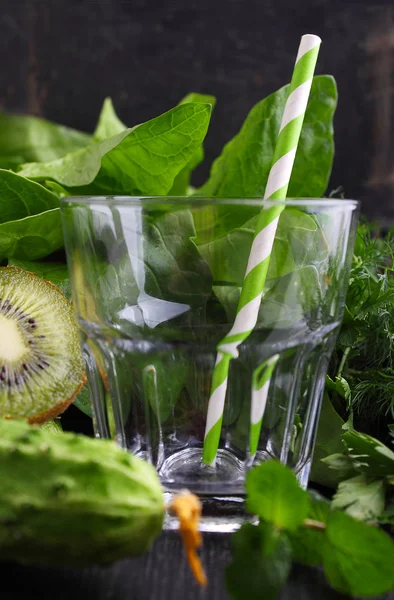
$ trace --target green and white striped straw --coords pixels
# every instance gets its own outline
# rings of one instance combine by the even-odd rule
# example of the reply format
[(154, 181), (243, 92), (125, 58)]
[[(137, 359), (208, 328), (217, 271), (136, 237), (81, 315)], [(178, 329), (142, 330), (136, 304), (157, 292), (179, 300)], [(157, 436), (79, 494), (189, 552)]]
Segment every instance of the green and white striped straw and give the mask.
[[(218, 353), (213, 375), (207, 415), (202, 462), (212, 466), (215, 461), (220, 438), (230, 359), (238, 357), (238, 347), (250, 334), (256, 324), (273, 245), (280, 214), (284, 209), (283, 204), (266, 208), (260, 213), (249, 257), (234, 324), (228, 335), (217, 346)], [(308, 34), (302, 36), (291, 81), (289, 94), (285, 107), (265, 192), (264, 199), (284, 200), (286, 196), (308, 100), (321, 40), (318, 36)]]
[(272, 374), (279, 359), (279, 355), (275, 354), (260, 365), (253, 373), (251, 401), (250, 433), (249, 450), (251, 459), (253, 459), (257, 451), (263, 417), (266, 405)]

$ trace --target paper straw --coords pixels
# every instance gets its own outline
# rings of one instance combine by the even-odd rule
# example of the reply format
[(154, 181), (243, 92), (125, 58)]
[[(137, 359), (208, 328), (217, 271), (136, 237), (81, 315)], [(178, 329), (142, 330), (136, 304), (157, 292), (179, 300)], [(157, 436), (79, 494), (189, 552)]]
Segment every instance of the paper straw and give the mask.
[(251, 458), (253, 459), (257, 451), (261, 428), (269, 390), (271, 377), (279, 358), (279, 354), (276, 354), (265, 361), (254, 371), (252, 384), (251, 407), (251, 417), (249, 450)]
[[(228, 335), (217, 346), (218, 353), (212, 379), (211, 394), (208, 407), (202, 460), (205, 464), (214, 465), (220, 438), (230, 359), (238, 357), (238, 347), (250, 334), (256, 324), (279, 217), (284, 208), (283, 204), (262, 210), (258, 220), (242, 287), (234, 324)], [(268, 178), (264, 199), (284, 200), (286, 196), (308, 100), (321, 40), (317, 35), (302, 35), (290, 85), (289, 95), (286, 103), (276, 144), (271, 168)]]

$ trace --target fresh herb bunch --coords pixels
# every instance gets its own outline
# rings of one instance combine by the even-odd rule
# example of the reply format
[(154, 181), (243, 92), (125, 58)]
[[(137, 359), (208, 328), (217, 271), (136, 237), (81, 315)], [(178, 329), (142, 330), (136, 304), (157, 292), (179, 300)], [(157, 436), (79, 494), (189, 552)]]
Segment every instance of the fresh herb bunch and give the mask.
[(322, 566), (327, 580), (332, 587), (348, 596), (369, 597), (389, 591), (394, 588), (394, 542), (387, 534), (375, 527), (365, 524), (338, 510), (324, 499), (309, 494), (300, 488), (292, 471), (278, 462), (270, 460), (249, 472), (246, 485), (248, 510), (259, 518), (258, 524), (246, 523), (233, 537), (233, 559), (226, 572), (227, 587), (232, 597), (237, 600), (262, 598), (262, 589), (266, 600), (275, 599), (289, 577), (293, 562), (311, 566)]
[(343, 322), (329, 368), (318, 433), (311, 479), (315, 482), (327, 487), (337, 489), (333, 497), (332, 508), (342, 509), (358, 519), (382, 523), (391, 530), (394, 524), (394, 479), (393, 424), (394, 418), (394, 240), (393, 231), (382, 232), (374, 224), (362, 221), (358, 228)]
[[(383, 236), (380, 231), (374, 231), (373, 224), (363, 223), (359, 227), (356, 239), (353, 262), (346, 301), (345, 316), (329, 369), (329, 375), (332, 381), (342, 380), (343, 389), (338, 391), (329, 385), (329, 396), (335, 407), (339, 406), (342, 413), (353, 412), (355, 426), (367, 432), (372, 427), (372, 433), (376, 433), (379, 425), (379, 420), (394, 419), (394, 237), (391, 232)], [(342, 391), (348, 387), (348, 393)]]
[(325, 395), (319, 425), (312, 476), (313, 481), (329, 487), (336, 487), (341, 478), (338, 473), (320, 461), (330, 455), (343, 452), (344, 448), (342, 437), (344, 427), (356, 429), (377, 438), (384, 443), (391, 444), (389, 426), (394, 420), (394, 239), (393, 231), (383, 233), (372, 224), (362, 221), (358, 228), (343, 322), (328, 370)]

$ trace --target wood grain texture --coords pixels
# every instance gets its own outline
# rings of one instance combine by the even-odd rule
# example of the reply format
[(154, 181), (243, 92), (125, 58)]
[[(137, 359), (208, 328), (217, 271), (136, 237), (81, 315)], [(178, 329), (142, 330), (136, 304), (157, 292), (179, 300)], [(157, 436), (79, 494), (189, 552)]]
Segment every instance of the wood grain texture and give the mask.
[(337, 146), (335, 164), (328, 192), (342, 185), (346, 196), (362, 199), (364, 212), (390, 221), (394, 218), (393, 92), (394, 88), (394, 6), (391, 0), (303, 0), (295, 3), (291, 0), (188, 0), (155, 1), (151, 0), (2, 0), (0, 47), (0, 105), (12, 111), (26, 111), (92, 132), (104, 97), (110, 94), (123, 121), (130, 125), (149, 119), (173, 106), (188, 92), (197, 91), (215, 94), (218, 100), (206, 146), (206, 164), (198, 169), (195, 183), (200, 184), (207, 176), (210, 164), (225, 143), (237, 132), (252, 104), (289, 81), (300, 36), (304, 33), (316, 33), (323, 38), (317, 72), (334, 74), (338, 82), (340, 99), (335, 121)]
[[(205, 535), (202, 556), (210, 582), (206, 589), (200, 589), (191, 577), (178, 536), (169, 532), (163, 534), (155, 543), (150, 553), (140, 558), (122, 561), (106, 568), (77, 569), (63, 568), (43, 568), (24, 567), (9, 563), (0, 563), (0, 575), (2, 583), (1, 600), (196, 600), (231, 600), (225, 590), (224, 577), (224, 569), (231, 557), (230, 538), (225, 535)], [(315, 569), (296, 567), (293, 571), (290, 581), (277, 600), (341, 600), (344, 596), (330, 589), (327, 585), (321, 572)], [(385, 600), (394, 600), (394, 594), (385, 596)]]
[[(106, 568), (77, 569), (61, 568), (42, 568), (24, 567), (9, 563), (0, 563), (0, 575), (2, 583), (1, 600), (115, 600), (230, 600), (224, 585), (224, 568), (231, 556), (229, 537), (224, 535), (205, 535), (202, 557), (207, 569), (209, 584), (206, 589), (200, 589), (193, 580), (186, 565), (178, 536), (173, 533), (164, 533), (155, 543), (150, 553), (140, 558), (122, 561)], [(290, 581), (277, 600), (341, 600), (344, 596), (330, 589), (325, 582), (322, 574), (318, 570), (296, 567), (293, 571)], [(385, 596), (385, 600), (394, 600), (394, 594)]]

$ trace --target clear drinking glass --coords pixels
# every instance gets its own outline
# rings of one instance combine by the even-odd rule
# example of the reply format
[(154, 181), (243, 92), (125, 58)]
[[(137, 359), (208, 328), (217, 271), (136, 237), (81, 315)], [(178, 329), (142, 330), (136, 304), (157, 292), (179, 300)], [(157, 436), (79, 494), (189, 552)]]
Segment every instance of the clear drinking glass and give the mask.
[[(203, 465), (202, 456), (207, 410), (218, 343), (231, 329), (259, 212), (279, 202), (256, 199), (228, 199), (185, 197), (77, 197), (62, 199), (62, 216), (75, 312), (80, 325), (97, 437), (115, 439), (121, 446), (154, 464), (168, 493), (185, 487), (201, 496), (204, 504), (203, 529), (224, 531), (236, 528), (242, 505), (245, 475), (250, 466), (274, 457), (293, 468), (302, 486), (307, 487), (326, 371), (342, 319), (357, 220), (357, 201), (326, 199), (287, 200), (278, 225), (256, 327), (239, 348), (239, 357), (230, 361), (226, 399), (217, 458), (213, 466)], [(267, 359), (276, 356), (269, 379), (262, 387)], [(262, 416), (257, 428), (257, 450), (251, 451), (251, 429)]]

